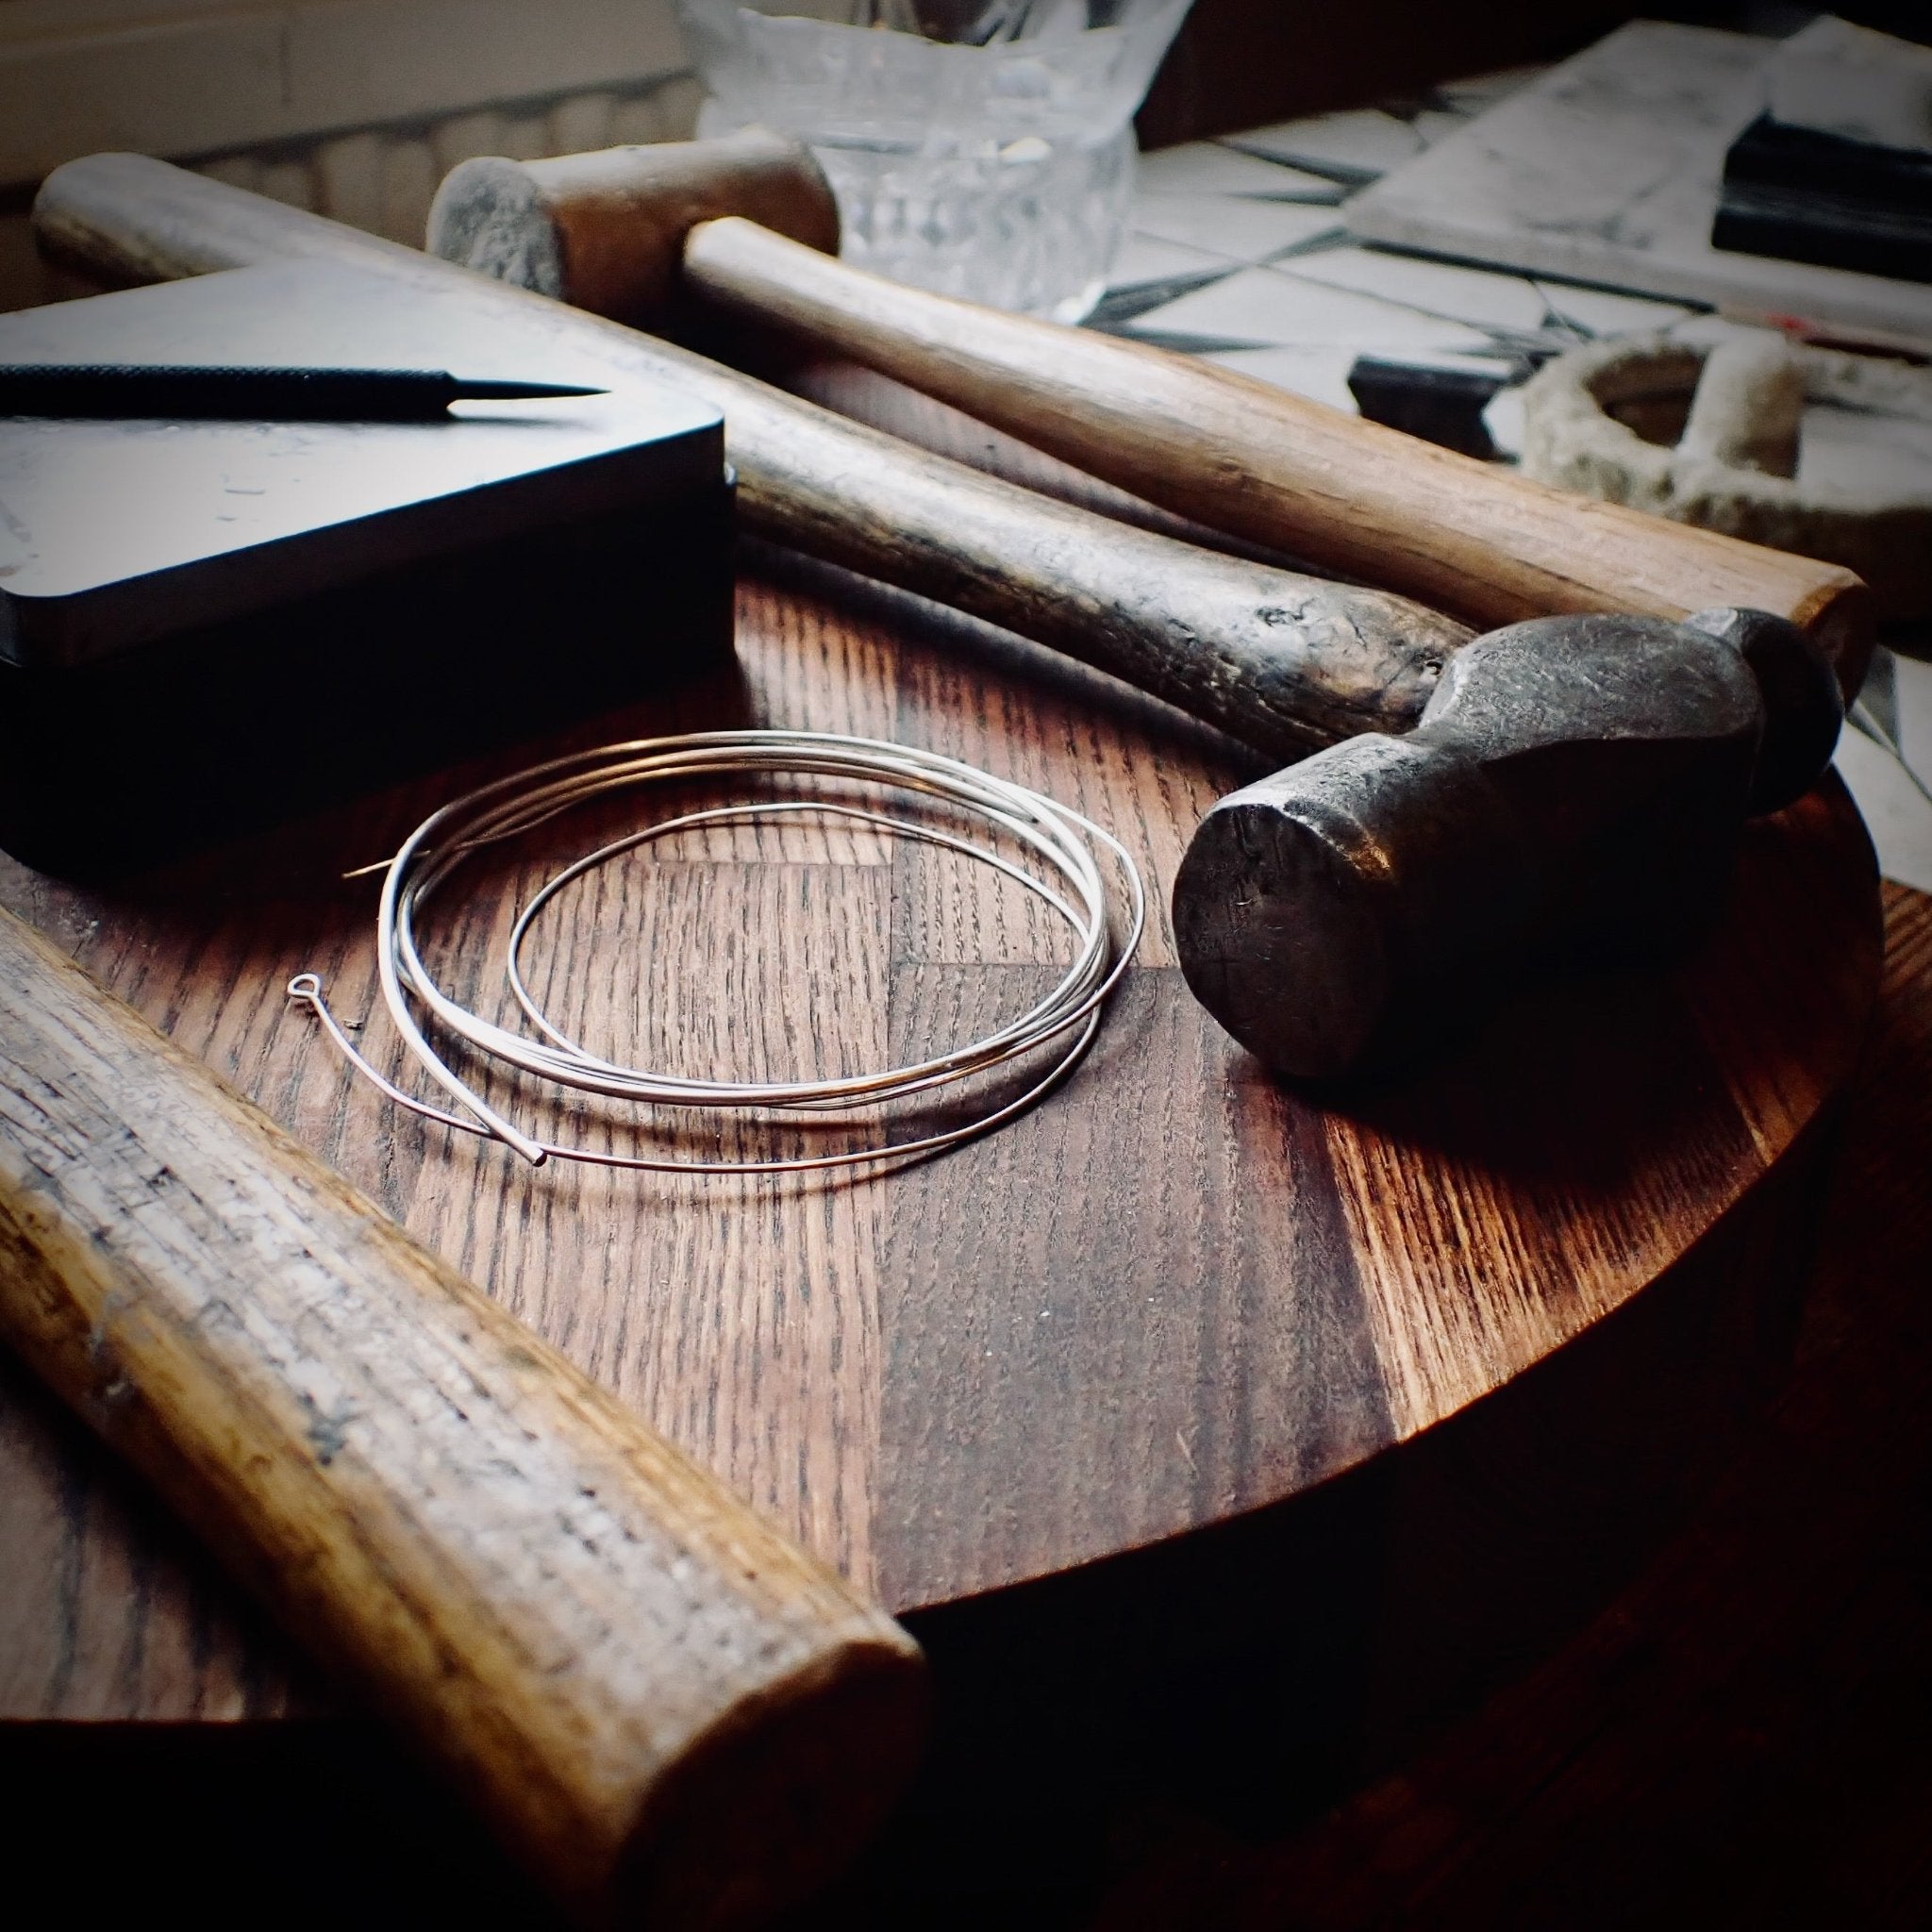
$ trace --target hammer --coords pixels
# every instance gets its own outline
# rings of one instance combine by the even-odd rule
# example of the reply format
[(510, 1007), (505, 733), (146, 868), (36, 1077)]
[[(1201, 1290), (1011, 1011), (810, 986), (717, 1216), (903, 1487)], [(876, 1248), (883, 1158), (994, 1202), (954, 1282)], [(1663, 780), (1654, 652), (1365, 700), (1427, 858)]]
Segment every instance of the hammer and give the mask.
[(1190, 520), (1391, 589), (1485, 626), (1554, 613), (1610, 610), (1674, 618), (1718, 603), (1769, 608), (1816, 635), (1855, 689), (1869, 634), (1869, 593), (1852, 572), (1576, 496), (1236, 375), (1162, 350), (903, 287), (834, 259), (837, 215), (830, 191), (807, 149), (759, 129), (715, 141), (633, 147), (530, 162), (479, 158), (453, 169), (431, 206), (429, 251), (610, 317), (648, 324), (676, 288), (784, 328), (906, 383)]
[[(1681, 941), (1716, 907), (1739, 824), (1798, 797), (1829, 758), (1842, 714), (1838, 685), (1797, 625), (1733, 608), (1676, 625), (1641, 617), (1571, 616), (1520, 621), (1458, 652), (1407, 738), (1374, 729), (1221, 802), (1196, 832), (1174, 888), (1175, 940), (1190, 987), (1234, 1036), (1279, 1072), (1332, 1079), (1409, 1046), (1452, 980), (1469, 995), (1500, 983), (1502, 960), (1526, 949), (1626, 958)], [(626, 148), (531, 162), (479, 158), (451, 171), (428, 217), (430, 251), (611, 317), (650, 320), (680, 286), (890, 374), (1190, 518), (1370, 575), (1490, 622), (1538, 612), (1683, 611), (1724, 592), (1774, 607), (1854, 658), (1869, 614), (1863, 587), (1851, 573), (1554, 494), (1524, 479), (1165, 353), (902, 288), (830, 259), (837, 208), (808, 150), (756, 128), (717, 142)], [(748, 221), (754, 197), (774, 213)]]

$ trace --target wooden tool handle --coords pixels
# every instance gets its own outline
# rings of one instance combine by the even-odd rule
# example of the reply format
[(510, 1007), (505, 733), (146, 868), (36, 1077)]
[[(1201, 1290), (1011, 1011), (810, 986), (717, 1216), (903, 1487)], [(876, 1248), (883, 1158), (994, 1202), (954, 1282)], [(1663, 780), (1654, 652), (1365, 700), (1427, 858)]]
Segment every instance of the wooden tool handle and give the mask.
[(1870, 595), (1849, 571), (1571, 494), (1212, 366), (1160, 350), (899, 286), (731, 217), (693, 228), (685, 251), (686, 284), (724, 306), (778, 325), (940, 398), (1046, 451), (1185, 516), (1405, 592), (1486, 626), (1563, 612), (1615, 611), (1674, 618), (1721, 604), (1764, 608), (1800, 623), (1840, 664), (1841, 679), (1860, 677), (1870, 644)]
[(147, 1476), (291, 1633), (441, 1762), (534, 1870), (588, 1924), (730, 1924), (765, 1913), (833, 1870), (881, 1816), (917, 1754), (924, 1674), (912, 1641), (465, 1281), (422, 1249), (269, 1122), (13, 918), (0, 912), (0, 1329), (47, 1383)]
[(519, 289), (155, 160), (109, 154), (65, 165), (47, 178), (35, 206), (36, 230), (55, 250), (123, 280), (158, 280), (275, 260), (321, 259), (384, 273), (482, 312), (495, 306), (624, 380), (668, 381), (722, 409), (746, 525), (785, 543), (999, 624), (1152, 691), (1271, 755), (1287, 758), (1366, 729), (1405, 730), (1433, 692), (1443, 658), (1470, 635), (1463, 626), (1407, 600), (1232, 559), (1042, 497), (858, 425), (715, 363)]

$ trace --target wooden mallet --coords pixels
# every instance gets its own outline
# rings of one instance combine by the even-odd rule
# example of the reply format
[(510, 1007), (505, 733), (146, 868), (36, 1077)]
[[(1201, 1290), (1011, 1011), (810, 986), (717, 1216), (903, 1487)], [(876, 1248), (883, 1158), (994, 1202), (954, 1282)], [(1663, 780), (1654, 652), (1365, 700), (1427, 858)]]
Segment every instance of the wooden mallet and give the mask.
[(426, 246), (433, 252), (616, 318), (647, 325), (674, 285), (890, 375), (1184, 517), (1402, 593), (1486, 627), (1549, 614), (1611, 612), (1678, 619), (1712, 605), (1752, 606), (1797, 622), (1838, 663), (1850, 690), (1861, 675), (1871, 628), (1869, 591), (1852, 572), (1571, 494), (1212, 366), (1155, 348), (903, 287), (836, 260), (825, 233), (836, 218), (830, 192), (808, 151), (758, 129), (716, 142), (626, 148), (545, 160), (473, 159), (451, 171), (431, 208)]
[(587, 1926), (747, 1924), (791, 1902), (839, 1868), (881, 1818), (912, 1769), (922, 1729), (924, 1670), (911, 1639), (475, 1288), (419, 1246), (259, 1113), (10, 915), (0, 911), (0, 1334), (81, 1418), (137, 1467), (295, 1639), (447, 1774), (523, 1860)]

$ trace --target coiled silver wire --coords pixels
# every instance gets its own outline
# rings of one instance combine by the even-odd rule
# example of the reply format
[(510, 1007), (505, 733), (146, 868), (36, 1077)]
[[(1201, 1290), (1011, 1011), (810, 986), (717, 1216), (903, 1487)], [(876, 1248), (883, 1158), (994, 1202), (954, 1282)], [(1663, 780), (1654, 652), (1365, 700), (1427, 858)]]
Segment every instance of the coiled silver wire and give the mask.
[[(501, 1141), (535, 1165), (555, 1158), (623, 1169), (733, 1174), (800, 1172), (920, 1158), (990, 1131), (1035, 1106), (1070, 1074), (1093, 1042), (1106, 1001), (1128, 966), (1145, 924), (1145, 891), (1129, 854), (1103, 826), (1039, 793), (941, 755), (874, 740), (807, 731), (713, 732), (614, 744), (541, 764), (473, 791), (434, 811), (404, 842), (385, 870), (375, 930), (378, 977), (386, 1011), (411, 1058), (461, 1111), (437, 1107), (409, 1094), (369, 1063), (329, 1009), (319, 974), (305, 971), (289, 981), (288, 996), (310, 1007), (344, 1057), (396, 1105), (455, 1129)], [(568, 885), (622, 854), (675, 833), (791, 816), (839, 817), (979, 859), (1026, 888), (1068, 922), (1076, 956), (1057, 986), (1025, 1013), (980, 1039), (937, 1057), (872, 1074), (785, 1081), (697, 1080), (618, 1064), (588, 1052), (552, 1023), (530, 992), (523, 958), (533, 920)], [(485, 1100), (458, 1063), (470, 1057), (508, 1066), (568, 1088), (627, 1103), (689, 1109), (824, 1112), (896, 1102), (995, 1070), (1061, 1038), (1067, 1043), (1026, 1091), (965, 1122), (924, 1136), (819, 1155), (767, 1159), (697, 1160), (646, 1153), (625, 1154), (534, 1139)], [(724, 804), (650, 822), (585, 854), (550, 878), (520, 911), (508, 936), (505, 972), (513, 999), (541, 1039), (487, 1022), (439, 988), (417, 945), (417, 914), (476, 851), (527, 832), (578, 805), (622, 791), (735, 774), (809, 781), (835, 793)], [(1038, 871), (931, 821), (945, 814), (989, 825), (1032, 856)], [(835, 795), (851, 786), (910, 795), (921, 817), (910, 818)], [(1125, 885), (1126, 908), (1117, 941), (1098, 843)], [(432, 1034), (460, 1045), (455, 1056), (434, 1044)]]

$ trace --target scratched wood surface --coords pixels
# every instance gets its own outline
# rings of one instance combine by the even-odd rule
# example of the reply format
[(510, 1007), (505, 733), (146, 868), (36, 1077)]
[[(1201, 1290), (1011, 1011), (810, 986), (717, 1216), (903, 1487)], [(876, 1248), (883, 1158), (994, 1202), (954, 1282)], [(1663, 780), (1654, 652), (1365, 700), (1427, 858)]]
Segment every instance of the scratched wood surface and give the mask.
[[(0, 859), (0, 896), (760, 1507), (898, 1610), (949, 1603), (1166, 1538), (1305, 1491), (1466, 1407), (1623, 1305), (1754, 1195), (1845, 1079), (1871, 1006), (1880, 947), (1875, 879), (1861, 827), (1835, 784), (1747, 835), (1733, 895), (1712, 941), (1669, 974), (1583, 982), (1517, 1002), (1425, 1068), (1341, 1105), (1320, 1106), (1260, 1073), (1191, 1001), (1174, 964), (1165, 898), (1192, 824), (1254, 765), (1207, 730), (1018, 641), (772, 553), (753, 553), (740, 591), (738, 666), (504, 760), (432, 778), (113, 889), (75, 889)], [(375, 1009), (371, 888), (341, 881), (464, 781), (566, 742), (753, 723), (845, 731), (925, 744), (1032, 784), (1115, 828), (1143, 869), (1156, 910), (1136, 966), (1088, 1064), (1046, 1107), (994, 1137), (912, 1171), (855, 1181), (678, 1179), (519, 1164), (506, 1153), (396, 1115), (282, 996), (291, 974), (314, 967), (349, 1021)], [(1018, 890), (947, 856), (844, 829), (720, 831), (622, 861), (559, 902), (542, 936), (558, 1017), (588, 1042), (686, 1073), (850, 1070), (947, 1041), (1026, 1003), (1064, 943)], [(9, 1367), (0, 1388), (0, 1715), (181, 1718), (275, 1714), (307, 1699), (275, 1646)], [(593, 829), (570, 824), (489, 861), (435, 926), (450, 982), (493, 1000), (485, 963), (519, 902)], [(363, 1037), (379, 1065), (399, 1064), (375, 1020)]]
[(1159, 1932), (1179, 1923), (1218, 1932), (1342, 1932), (1563, 1927), (1573, 1932), (1657, 1924), (1731, 1932), (1765, 1926), (1922, 1927), (1932, 1916), (1932, 1794), (1923, 1757), (1932, 1672), (1932, 1597), (1924, 1588), (1924, 1500), (1932, 1474), (1932, 896), (1888, 885), (1888, 942), (1881, 1010), (1849, 1092), (1802, 1325), (1789, 1375), (1706, 1499), (1594, 1617), (1466, 1718), (1319, 1819), (1241, 1839), (1204, 1814), (1173, 1814), (1137, 1839), (1121, 1834), (1099, 1907), (1075, 1921), (1090, 1932)]

